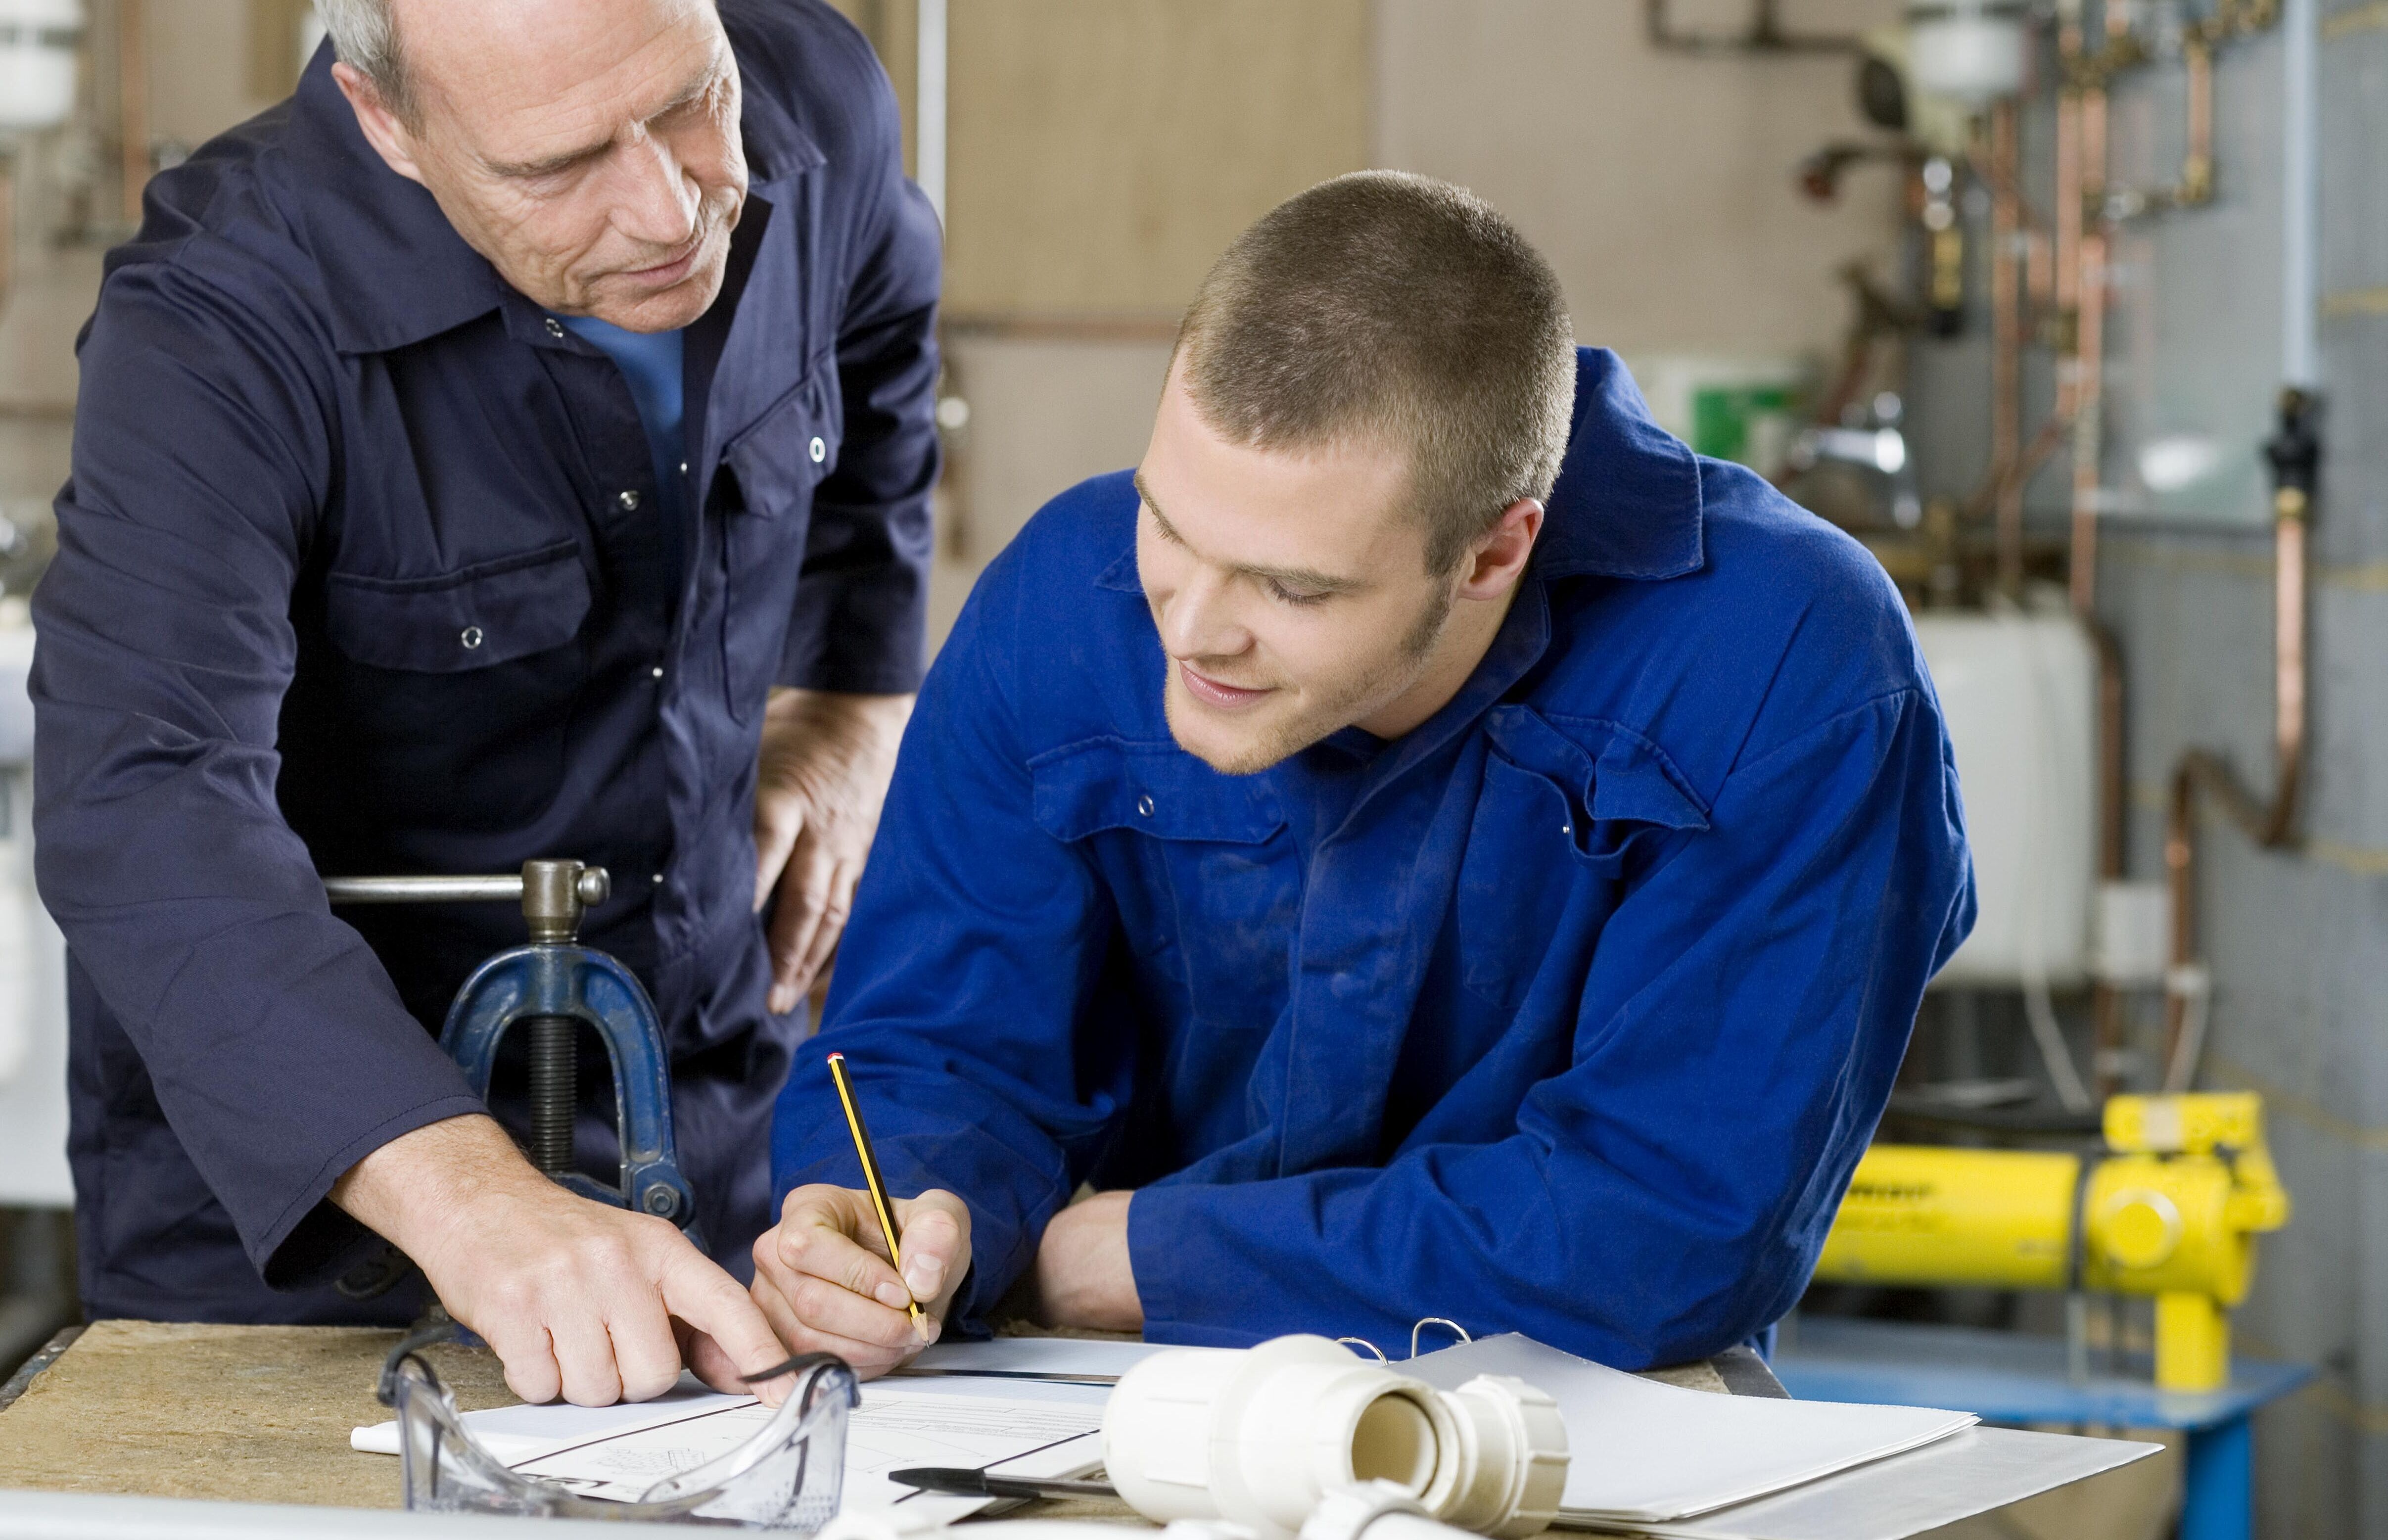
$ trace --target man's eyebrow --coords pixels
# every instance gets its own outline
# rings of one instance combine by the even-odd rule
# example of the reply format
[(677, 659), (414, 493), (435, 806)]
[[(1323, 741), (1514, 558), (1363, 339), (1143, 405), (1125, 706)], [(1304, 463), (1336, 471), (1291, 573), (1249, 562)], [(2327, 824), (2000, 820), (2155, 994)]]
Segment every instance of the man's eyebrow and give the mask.
[[(485, 167), (495, 175), (512, 178), (528, 178), (557, 172), (604, 155), (614, 145), (614, 136), (608, 137), (576, 148), (529, 161), (516, 162), (484, 160)], [(715, 88), (721, 77), (720, 62), (718, 57), (705, 72), (687, 85), (642, 121), (650, 122), (668, 115), (699, 99)]]
[[(1230, 570), (1241, 575), (1265, 579), (1292, 589), (1323, 592), (1345, 592), (1365, 586), (1361, 581), (1299, 567), (1287, 568), (1254, 565), (1235, 565)], [(1164, 515), (1139, 471), (1133, 476), (1133, 484), (1144, 504), (1152, 515), (1162, 536), (1172, 543), (1185, 547), (1187, 543)]]

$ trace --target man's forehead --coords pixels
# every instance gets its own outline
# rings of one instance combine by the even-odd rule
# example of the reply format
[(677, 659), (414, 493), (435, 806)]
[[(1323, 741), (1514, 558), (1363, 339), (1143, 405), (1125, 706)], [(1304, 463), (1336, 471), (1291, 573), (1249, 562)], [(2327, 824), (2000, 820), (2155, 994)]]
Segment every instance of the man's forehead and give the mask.
[(1358, 578), (1404, 562), (1410, 543), (1423, 538), (1405, 503), (1407, 482), (1403, 457), (1368, 443), (1344, 442), (1290, 451), (1232, 442), (1209, 426), (1173, 376), (1164, 397), (1150, 450), (1136, 478), (1139, 493), (1176, 535), (1208, 562), (1268, 570), (1301, 570)]
[(726, 65), (726, 45), (710, 0), (391, 0), (401, 51), (420, 94), (437, 100), (486, 153), (509, 160), (576, 146), (653, 115)]

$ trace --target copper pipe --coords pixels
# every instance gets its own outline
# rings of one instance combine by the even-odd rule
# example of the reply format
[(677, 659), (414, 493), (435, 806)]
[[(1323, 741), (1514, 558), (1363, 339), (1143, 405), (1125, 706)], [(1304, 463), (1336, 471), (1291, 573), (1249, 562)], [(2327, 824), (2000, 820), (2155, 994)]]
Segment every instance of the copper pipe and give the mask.
[[(2165, 858), (2171, 911), (2171, 961), (2177, 969), (2197, 961), (2195, 896), (2199, 798), (2209, 797), (2259, 848), (2279, 849), (2293, 846), (2307, 747), (2308, 485), (2318, 458), (2318, 445), (2308, 437), (2298, 445), (2291, 430), (2306, 431), (2305, 398), (2293, 391), (2284, 405), (2285, 431), (2273, 449), (2276, 467), (2283, 463), (2282, 444), (2307, 453), (2275, 493), (2274, 782), (2268, 802), (2248, 789), (2225, 758), (2202, 748), (2185, 753), (2172, 779)], [(2166, 1010), (2166, 1063), (2178, 1052), (2186, 1016), (2187, 999), (2177, 990), (2168, 995)]]
[(2059, 312), (2069, 317), (2078, 306), (2083, 204), (2080, 181), (2081, 95), (2068, 88), (2060, 95), (2055, 113), (2055, 177), (2053, 300)]
[(2204, 204), (2213, 197), (2213, 46), (2203, 35), (2193, 35), (2184, 45), (2188, 106), (2188, 148), (2184, 158), (2178, 200), (2182, 205)]
[(142, 217), (142, 196), (150, 170), (149, 87), (145, 27), (145, 0), (118, 0), (119, 116), (121, 215), (126, 223), (138, 226)]
[(2075, 612), (2087, 617), (2093, 611), (2096, 594), (2098, 519), (2102, 452), (2102, 350), (2108, 280), (2106, 255), (2109, 236), (2102, 222), (2090, 227), (2087, 210), (2102, 201), (2105, 193), (2107, 153), (2107, 95), (2102, 86), (2081, 92), (2077, 137), (2079, 159), (2076, 217), (2086, 224), (2079, 237), (2077, 285), (2078, 311), (2075, 340), (2076, 381), (2070, 579), (2070, 600)]
[(1992, 464), (1999, 480), (1995, 502), (1998, 588), (2011, 597), (2020, 594), (2024, 569), (2023, 480), (2013, 473), (2020, 459), (2022, 320), (2015, 247), (2020, 220), (2020, 203), (2015, 185), (2018, 137), (2014, 102), (2001, 98), (1989, 111), (1988, 157), (1992, 197), (1990, 278), (1992, 320), (1991, 401), (1990, 426)]
[[(2125, 876), (2125, 824), (2127, 798), (2124, 670), (2119, 646), (2110, 630), (2091, 619), (2087, 624), (2098, 655), (2098, 716), (2099, 875), (2103, 883), (2118, 882)], [(2114, 1066), (2124, 1038), (2120, 991), (2102, 980), (2092, 985), (2091, 1011), (2096, 1054), (2092, 1063), (2098, 1096), (2102, 1099), (2123, 1088)]]

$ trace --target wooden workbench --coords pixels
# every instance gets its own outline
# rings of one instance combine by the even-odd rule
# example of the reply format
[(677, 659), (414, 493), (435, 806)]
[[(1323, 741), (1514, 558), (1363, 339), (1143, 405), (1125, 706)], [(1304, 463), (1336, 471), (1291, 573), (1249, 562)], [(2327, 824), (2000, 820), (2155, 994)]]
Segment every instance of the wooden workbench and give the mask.
[[(261, 1327), (103, 1321), (87, 1329), (26, 1382), (17, 1401), (0, 1410), (0, 1490), (11, 1488), (383, 1508), (398, 1508), (401, 1499), (398, 1460), (349, 1448), (350, 1429), (387, 1419), (373, 1391), (384, 1359), (402, 1333), (362, 1328)], [(444, 1343), (426, 1353), (463, 1410), (514, 1404), (494, 1354)], [(1724, 1392), (1728, 1383), (1711, 1365), (1699, 1363), (1658, 1376), (1694, 1388)], [(1039, 1516), (1128, 1517), (1124, 1505), (1032, 1504)]]
[[(383, 1359), (403, 1333), (363, 1328), (255, 1327), (106, 1321), (92, 1326), (36, 1375), (0, 1417), (0, 1487), (389, 1508), (402, 1504), (397, 1460), (349, 1449), (349, 1430), (389, 1418), (373, 1394)], [(494, 1354), (443, 1343), (426, 1354), (464, 1410), (514, 1404)]]

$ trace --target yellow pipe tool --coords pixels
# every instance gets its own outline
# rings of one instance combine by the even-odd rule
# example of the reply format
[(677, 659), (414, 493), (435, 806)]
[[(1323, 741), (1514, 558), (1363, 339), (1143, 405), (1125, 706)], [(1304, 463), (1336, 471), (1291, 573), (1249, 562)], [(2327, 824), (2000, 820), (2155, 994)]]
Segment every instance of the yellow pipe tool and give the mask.
[(2261, 1098), (2250, 1093), (2113, 1097), (2103, 1112), (2104, 1153), (2098, 1155), (1877, 1144), (1861, 1159), (1823, 1251), (1815, 1276), (1827, 1281), (2054, 1290), (2086, 1289), (2156, 1298), (2155, 1383), (2166, 1390), (2217, 1389), (2229, 1381), (2229, 1309), (2244, 1298), (2254, 1266), (2254, 1234), (2284, 1226), (2292, 1208), (2263, 1140)]

